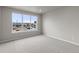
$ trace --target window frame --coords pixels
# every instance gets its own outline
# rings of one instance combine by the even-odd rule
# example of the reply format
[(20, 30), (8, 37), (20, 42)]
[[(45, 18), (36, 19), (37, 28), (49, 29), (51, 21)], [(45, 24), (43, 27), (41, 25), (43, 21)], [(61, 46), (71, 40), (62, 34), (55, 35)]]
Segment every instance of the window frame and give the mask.
[(40, 30), (38, 28), (39, 16), (37, 15), (26, 13), (14, 12), (12, 12), (11, 15), (11, 21), (12, 19), (12, 15), (13, 13), (17, 14), (21, 14), (22, 16), (22, 29), (23, 27), (23, 15), (29, 15), (30, 17), (30, 29), (31, 27), (31, 16), (36, 16), (38, 19), (37, 18), (36, 29), (34, 30), (31, 29), (29, 30), (17, 31), (13, 32), (13, 21), (12, 23), (12, 27), (11, 32), (14, 33), (18, 33), (27, 32), (36, 31)]

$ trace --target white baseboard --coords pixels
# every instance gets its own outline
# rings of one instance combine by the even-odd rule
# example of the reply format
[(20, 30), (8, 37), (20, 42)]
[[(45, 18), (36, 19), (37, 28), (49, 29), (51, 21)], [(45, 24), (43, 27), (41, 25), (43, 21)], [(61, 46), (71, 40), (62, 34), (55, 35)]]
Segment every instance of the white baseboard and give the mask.
[(75, 45), (79, 46), (79, 43), (78, 43), (71, 41), (70, 41), (60, 38), (56, 36), (46, 35), (48, 37), (53, 38), (64, 41)]

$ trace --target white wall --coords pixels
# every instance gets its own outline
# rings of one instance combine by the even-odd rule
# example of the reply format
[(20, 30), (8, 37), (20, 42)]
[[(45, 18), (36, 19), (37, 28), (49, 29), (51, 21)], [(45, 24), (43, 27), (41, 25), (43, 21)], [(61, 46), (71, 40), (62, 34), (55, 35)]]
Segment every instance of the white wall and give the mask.
[[(19, 10), (9, 8), (3, 7), (1, 13), (2, 11), (2, 16), (1, 14), (2, 20), (2, 28), (3, 26), (2, 31), (2, 35), (3, 37), (0, 41), (0, 42), (13, 40), (26, 38), (29, 37), (41, 34), (42, 33), (41, 26), (41, 16), (37, 14), (32, 13)], [(11, 13), (13, 12), (18, 12), (23, 13), (27, 13), (36, 15), (40, 17), (38, 25), (39, 26), (39, 30), (37, 31), (26, 32), (16, 33), (12, 33), (12, 29), (11, 31), (12, 27), (12, 20), (11, 16), (12, 14)]]
[(47, 13), (43, 15), (43, 30), (44, 34), (50, 37), (59, 39), (63, 40), (77, 44), (79, 44), (79, 7), (62, 7), (60, 8), (55, 10)]
[(1, 38), (1, 8), (0, 10), (0, 40)]

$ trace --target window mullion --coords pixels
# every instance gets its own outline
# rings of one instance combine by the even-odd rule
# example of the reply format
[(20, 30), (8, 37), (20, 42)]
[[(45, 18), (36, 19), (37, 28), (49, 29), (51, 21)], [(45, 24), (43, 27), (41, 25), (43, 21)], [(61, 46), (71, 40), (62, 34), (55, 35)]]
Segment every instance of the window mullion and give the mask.
[(31, 28), (31, 15), (30, 17), (30, 30)]
[(23, 13), (22, 15), (22, 31), (23, 29)]

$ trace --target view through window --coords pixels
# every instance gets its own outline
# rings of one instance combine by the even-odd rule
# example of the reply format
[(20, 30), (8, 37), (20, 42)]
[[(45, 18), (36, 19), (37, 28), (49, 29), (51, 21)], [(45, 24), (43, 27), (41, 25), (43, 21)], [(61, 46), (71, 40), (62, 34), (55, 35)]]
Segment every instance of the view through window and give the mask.
[(26, 31), (37, 30), (37, 26), (38, 18), (37, 16), (27, 15), (15, 13), (12, 13), (12, 20), (13, 28), (12, 32), (17, 32)]

